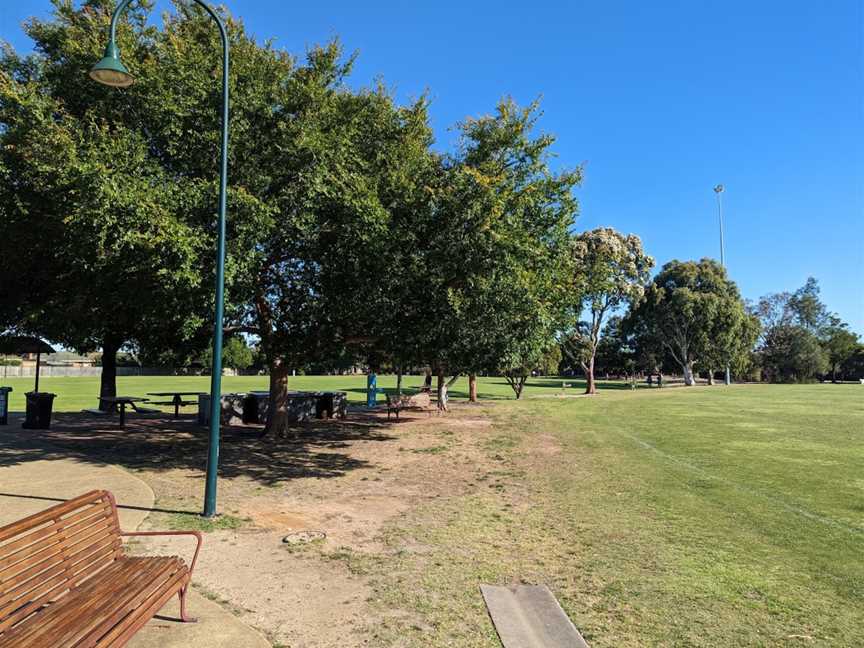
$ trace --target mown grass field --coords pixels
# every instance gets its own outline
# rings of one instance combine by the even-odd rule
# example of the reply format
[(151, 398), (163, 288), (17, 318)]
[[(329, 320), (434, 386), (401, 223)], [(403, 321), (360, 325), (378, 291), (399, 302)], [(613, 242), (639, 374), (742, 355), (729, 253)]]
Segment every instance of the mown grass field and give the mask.
[[(98, 405), (99, 377), (42, 377), (40, 379), (40, 390), (57, 393), (53, 409), (58, 412), (75, 412)], [(206, 376), (160, 376), (126, 377), (122, 376), (117, 379), (119, 395), (144, 396), (149, 392), (161, 392), (173, 390), (210, 392), (210, 379)], [(289, 388), (299, 390), (347, 390), (349, 400), (356, 403), (366, 402), (366, 377), (362, 375), (347, 376), (298, 376), (290, 379)], [(267, 390), (268, 376), (224, 376), (222, 382), (222, 393)], [(0, 386), (11, 386), (14, 390), (11, 394), (10, 408), (14, 411), (24, 411), (25, 393), (33, 390), (34, 378), (22, 378), (0, 378)], [(478, 384), (479, 397), (489, 399), (514, 398), (513, 391), (503, 378), (480, 378)], [(525, 395), (550, 395), (562, 392), (563, 380), (559, 378), (536, 378), (529, 383)], [(453, 398), (467, 398), (467, 379), (462, 377), (449, 392)], [(385, 389), (395, 389), (396, 379), (395, 375), (383, 375), (378, 378), (378, 387)], [(423, 376), (405, 376), (402, 383), (405, 389), (419, 388), (423, 381)], [(568, 393), (578, 393), (585, 387), (583, 382), (566, 379)], [(623, 388), (623, 383), (610, 383), (608, 387)]]
[(547, 582), (592, 646), (864, 646), (864, 389), (859, 386), (751, 386), (606, 392), (595, 398), (498, 403), (484, 408), (495, 421), (495, 435), (487, 450), (500, 466), (477, 493), (425, 507), (390, 527), (387, 536), (390, 547), (421, 545), (425, 552), (399, 552), (371, 568), (384, 606), (411, 606), (425, 623), (415, 630), (398, 623), (380, 639), (397, 646), (497, 646), (477, 591), (477, 583)]

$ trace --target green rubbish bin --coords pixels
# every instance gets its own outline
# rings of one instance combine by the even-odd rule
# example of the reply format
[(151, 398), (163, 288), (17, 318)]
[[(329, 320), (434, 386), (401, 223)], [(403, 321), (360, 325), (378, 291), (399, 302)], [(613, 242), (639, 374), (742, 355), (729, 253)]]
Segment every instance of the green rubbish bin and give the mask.
[(25, 394), (26, 400), (26, 407), (25, 420), (22, 427), (28, 429), (50, 429), (53, 403), (56, 394), (45, 392), (29, 392)]
[(9, 393), (13, 391), (13, 388), (9, 387), (0, 387), (0, 425), (8, 425), (9, 401)]

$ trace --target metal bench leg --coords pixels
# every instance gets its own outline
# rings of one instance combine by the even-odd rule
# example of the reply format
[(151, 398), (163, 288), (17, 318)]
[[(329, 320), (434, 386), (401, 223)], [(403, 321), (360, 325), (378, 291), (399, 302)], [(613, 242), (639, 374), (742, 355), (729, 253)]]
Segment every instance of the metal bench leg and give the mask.
[(180, 602), (180, 613), (181, 621), (185, 623), (192, 623), (197, 622), (197, 619), (192, 617), (188, 617), (186, 613), (186, 594), (189, 586), (188, 584), (178, 591)]

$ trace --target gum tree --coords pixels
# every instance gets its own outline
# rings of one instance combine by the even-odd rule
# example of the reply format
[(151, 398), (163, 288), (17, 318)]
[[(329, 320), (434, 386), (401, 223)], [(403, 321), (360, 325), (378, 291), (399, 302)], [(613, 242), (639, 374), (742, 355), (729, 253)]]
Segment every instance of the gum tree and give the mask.
[(602, 227), (575, 235), (572, 242), (573, 269), (572, 290), (576, 314), (587, 312), (590, 316), (590, 320), (582, 322), (566, 337), (564, 346), (569, 356), (580, 364), (586, 376), (586, 394), (596, 394), (594, 370), (597, 352), (601, 339), (601, 331), (608, 315), (623, 306), (637, 302), (642, 298), (654, 260), (644, 253), (641, 240), (635, 235), (624, 235), (611, 228)]
[(728, 279), (724, 268), (711, 258), (698, 261), (672, 261), (666, 264), (648, 286), (642, 299), (628, 314), (626, 328), (635, 333), (641, 346), (663, 350), (681, 369), (687, 386), (695, 384), (694, 369), (697, 364), (702, 368), (709, 371), (718, 367), (721, 359), (729, 357), (740, 344), (752, 324), (735, 283)]

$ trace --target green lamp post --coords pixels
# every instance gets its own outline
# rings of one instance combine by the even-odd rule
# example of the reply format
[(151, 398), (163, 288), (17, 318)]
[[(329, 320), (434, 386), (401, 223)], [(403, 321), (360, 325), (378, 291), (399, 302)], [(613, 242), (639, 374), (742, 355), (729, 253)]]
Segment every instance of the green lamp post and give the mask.
[[(210, 398), (210, 422), (204, 508), (203, 515), (208, 518), (216, 514), (217, 476), (220, 439), (222, 354), (224, 299), (224, 277), (228, 152), (229, 104), (228, 78), (229, 70), (229, 46), (226, 28), (214, 9), (201, 0), (194, 0), (198, 5), (202, 6), (217, 24), (221, 35), (223, 60), (222, 91), (221, 159), (218, 217), (218, 233), (213, 351)], [(109, 41), (106, 47), (104, 57), (94, 65), (89, 74), (96, 82), (115, 87), (129, 87), (135, 80), (120, 60), (120, 54), (115, 41), (116, 23), (119, 16), (132, 0), (121, 0), (113, 13), (110, 24)]]

